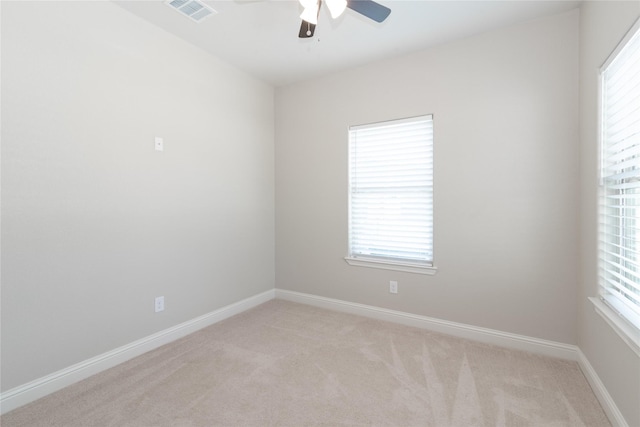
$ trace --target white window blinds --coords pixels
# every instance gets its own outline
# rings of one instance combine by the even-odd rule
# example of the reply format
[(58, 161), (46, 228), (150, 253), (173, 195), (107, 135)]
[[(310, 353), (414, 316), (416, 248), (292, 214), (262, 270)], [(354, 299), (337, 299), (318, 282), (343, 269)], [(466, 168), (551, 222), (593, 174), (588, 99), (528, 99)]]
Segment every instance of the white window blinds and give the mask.
[(603, 66), (601, 70), (601, 177), (600, 200), (599, 266), (600, 297), (610, 306), (636, 327), (640, 329), (640, 30), (639, 21)]
[(349, 256), (353, 258), (365, 258), (425, 266), (433, 266), (433, 117), (429, 115), (413, 118), (349, 127), (350, 202), (349, 221)]

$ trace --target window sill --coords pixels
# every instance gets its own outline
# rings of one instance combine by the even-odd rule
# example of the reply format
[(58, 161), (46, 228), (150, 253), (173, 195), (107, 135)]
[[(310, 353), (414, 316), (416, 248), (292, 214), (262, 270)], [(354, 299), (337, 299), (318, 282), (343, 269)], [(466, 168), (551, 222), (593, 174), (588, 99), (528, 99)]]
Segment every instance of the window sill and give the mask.
[(349, 265), (382, 269), (406, 272), (429, 275), (435, 275), (437, 271), (437, 268), (433, 266), (424, 266), (413, 264), (394, 261), (385, 261), (367, 258), (355, 258), (346, 256), (344, 259)]
[(636, 355), (640, 357), (640, 331), (629, 323), (610, 307), (598, 298), (589, 297), (589, 300), (593, 303), (595, 310), (612, 328), (635, 353)]

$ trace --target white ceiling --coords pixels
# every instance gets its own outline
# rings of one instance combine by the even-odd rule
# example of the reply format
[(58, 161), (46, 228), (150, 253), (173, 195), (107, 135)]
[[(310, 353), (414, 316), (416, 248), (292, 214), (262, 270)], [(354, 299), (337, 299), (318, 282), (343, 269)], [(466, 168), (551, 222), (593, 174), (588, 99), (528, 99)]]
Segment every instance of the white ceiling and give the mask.
[(579, 1), (557, 0), (462, 1), (454, 0), (435, 1), (419, 0), (378, 0), (393, 11), (386, 21), (380, 24), (370, 20), (348, 8), (339, 19), (333, 20), (323, 5), (313, 39), (298, 39), (301, 8), (296, 0), (204, 0), (219, 13), (197, 23), (180, 14), (160, 0), (115, 1), (121, 7), (265, 81), (276, 86), (284, 85), (374, 61), (404, 54), (514, 23), (563, 12), (578, 7)]

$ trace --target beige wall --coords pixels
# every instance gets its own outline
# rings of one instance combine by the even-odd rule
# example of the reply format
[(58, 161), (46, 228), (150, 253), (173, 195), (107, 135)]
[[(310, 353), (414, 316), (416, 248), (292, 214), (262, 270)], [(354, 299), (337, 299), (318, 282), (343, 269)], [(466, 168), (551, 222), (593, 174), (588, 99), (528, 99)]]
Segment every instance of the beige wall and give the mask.
[[(578, 254), (578, 126), (578, 12), (573, 12), (505, 28), (418, 53), (278, 89), (276, 93), (276, 287), (567, 343), (576, 343), (576, 305)], [(347, 246), (347, 126), (422, 114), (434, 114), (435, 152), (435, 263), (439, 270), (434, 277), (346, 265)], [(399, 281), (399, 294), (388, 293), (389, 280)]]
[(578, 323), (579, 346), (590, 362), (630, 426), (640, 426), (640, 361), (635, 353), (623, 342), (594, 310), (593, 306), (586, 298), (597, 296), (597, 167), (598, 151), (597, 128), (597, 71), (640, 15), (640, 2), (635, 1), (619, 2), (584, 2), (581, 7), (580, 36), (580, 75), (581, 121), (580, 132), (581, 234), (581, 257)]
[[(273, 88), (221, 62), (109, 2), (2, 2), (2, 391), (14, 387), (274, 287)], [(158, 315), (153, 312), (154, 296), (166, 297), (166, 310)], [(153, 145), (155, 135), (164, 137), (165, 152), (154, 152)]]

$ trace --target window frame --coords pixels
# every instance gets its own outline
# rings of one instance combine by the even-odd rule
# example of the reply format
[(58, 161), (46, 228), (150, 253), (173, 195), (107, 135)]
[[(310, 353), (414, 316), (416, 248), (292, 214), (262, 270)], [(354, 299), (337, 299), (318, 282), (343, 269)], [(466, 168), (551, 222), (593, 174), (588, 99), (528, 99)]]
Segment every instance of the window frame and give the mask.
[[(631, 41), (640, 36), (640, 19), (638, 19), (623, 38), (599, 69), (598, 80), (598, 137), (599, 159), (598, 206), (598, 243), (597, 247), (598, 263), (597, 297), (589, 297), (596, 311), (637, 355), (640, 356), (640, 315), (627, 307), (616, 297), (612, 295), (611, 286), (604, 283), (604, 274), (612, 274), (611, 270), (605, 267), (604, 256), (609, 251), (603, 246), (612, 244), (611, 238), (605, 229), (608, 224), (604, 223), (603, 217), (607, 216), (605, 210), (611, 206), (606, 202), (605, 171), (605, 163), (606, 159), (605, 148), (607, 142), (605, 138), (605, 75), (610, 65), (614, 63)], [(629, 239), (627, 232), (622, 232), (618, 239)], [(632, 229), (628, 233), (634, 234)], [(625, 225), (621, 225), (626, 230)]]
[[(428, 157), (433, 161), (434, 148), (433, 139), (434, 135), (433, 124), (433, 113), (424, 115), (351, 126), (348, 130), (348, 224), (348, 240), (347, 255), (344, 259), (349, 265), (407, 272), (419, 274), (433, 275), (438, 271), (434, 264), (433, 255), (430, 260), (421, 261), (399, 258), (390, 258), (379, 255), (368, 256), (363, 254), (357, 254), (353, 252), (352, 231), (353, 196), (352, 185), (353, 174), (352, 151), (352, 132), (358, 130), (379, 127), (383, 128), (395, 124), (413, 123), (426, 120), (430, 121), (431, 133), (427, 136), (430, 140)], [(431, 222), (427, 224), (432, 228), (428, 245), (432, 256), (434, 240), (433, 225), (433, 188), (433, 168), (428, 176), (431, 181), (430, 190), (430, 196), (426, 199), (430, 205), (430, 212)], [(429, 166), (428, 162), (425, 166)]]

